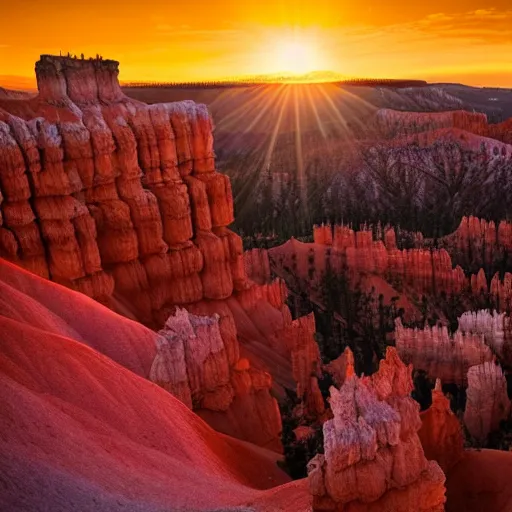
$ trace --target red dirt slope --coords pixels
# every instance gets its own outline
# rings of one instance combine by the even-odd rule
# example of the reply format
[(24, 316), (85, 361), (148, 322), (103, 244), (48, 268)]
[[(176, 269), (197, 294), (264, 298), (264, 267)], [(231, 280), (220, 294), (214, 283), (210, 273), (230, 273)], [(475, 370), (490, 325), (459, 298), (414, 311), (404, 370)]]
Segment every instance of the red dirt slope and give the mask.
[(148, 377), (152, 362), (156, 353), (155, 332), (138, 323), (121, 316), (108, 309), (89, 297), (39, 277), (15, 265), (0, 259), (0, 312), (2, 316), (10, 318), (40, 329), (84, 343), (104, 354), (123, 366), (144, 377)]
[[(86, 297), (30, 275), (16, 267), (0, 262), (0, 273), (0, 443), (0, 510), (105, 511), (121, 510), (154, 511), (223, 509), (250, 504), (256, 510), (307, 510), (310, 504), (306, 481), (291, 483), (268, 492), (258, 491), (284, 483), (289, 479), (275, 465), (275, 454), (217, 433), (163, 389), (129, 371), (84, 343), (94, 344), (98, 347), (117, 346), (120, 353), (131, 354), (138, 335), (147, 331), (137, 324), (123, 319)], [(51, 308), (40, 305), (36, 299), (44, 295)], [(149, 340), (141, 337), (141, 346), (149, 345)], [(77, 341), (77, 334), (85, 343)]]

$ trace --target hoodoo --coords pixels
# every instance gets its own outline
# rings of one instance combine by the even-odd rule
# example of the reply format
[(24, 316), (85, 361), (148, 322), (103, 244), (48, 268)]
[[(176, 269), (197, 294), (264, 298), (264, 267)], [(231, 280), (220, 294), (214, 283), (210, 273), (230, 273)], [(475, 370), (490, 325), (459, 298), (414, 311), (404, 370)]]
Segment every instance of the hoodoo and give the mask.
[(445, 475), (436, 462), (426, 460), (417, 432), (421, 425), (418, 405), (409, 395), (412, 390), (411, 367), (407, 368), (399, 359), (394, 349), (388, 348), (386, 359), (381, 362), (379, 371), (370, 378), (360, 379), (354, 376), (348, 378), (339, 391), (332, 386), (330, 400), (334, 418), (323, 425), (325, 455), (318, 455), (308, 464), (308, 477), (315, 511), (377, 511), (381, 510), (439, 512), (444, 510)]

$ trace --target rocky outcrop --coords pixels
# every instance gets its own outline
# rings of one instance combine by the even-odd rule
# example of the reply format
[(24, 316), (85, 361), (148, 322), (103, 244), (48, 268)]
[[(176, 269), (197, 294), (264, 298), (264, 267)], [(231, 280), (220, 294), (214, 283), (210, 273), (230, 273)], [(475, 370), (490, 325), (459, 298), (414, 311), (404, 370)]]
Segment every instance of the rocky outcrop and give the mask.
[(510, 318), (503, 313), (499, 313), (494, 310), (492, 314), (489, 310), (482, 310), (475, 312), (467, 311), (458, 320), (459, 330), (464, 333), (473, 333), (483, 335), (486, 343), (501, 359), (510, 353), (510, 348), (512, 344), (512, 327)]
[(320, 416), (325, 410), (323, 398), (318, 385), (318, 378), (321, 377), (321, 361), (319, 348), (315, 338), (315, 321), (313, 313), (295, 320), (284, 330), (283, 334), (286, 344), (291, 355), (292, 369), (293, 377), (297, 384), (296, 389), (297, 396), (304, 404), (306, 414), (315, 417)]
[[(302, 407), (303, 415), (317, 417), (325, 411), (324, 402), (318, 384), (318, 379), (321, 375), (321, 362), (319, 348), (315, 339), (315, 321), (313, 313), (293, 319), (286, 303), (288, 292), (283, 280), (277, 279), (263, 284), (253, 285), (249, 288), (234, 295), (228, 302), (242, 340), (242, 350), (251, 352), (262, 368), (270, 372), (275, 378), (277, 383), (284, 388), (294, 388)], [(263, 281), (262, 274), (253, 274), (259, 282)]]
[(168, 319), (163, 329), (159, 333), (163, 340), (159, 343), (158, 352), (152, 367), (150, 379), (169, 390), (190, 408), (199, 408), (204, 407), (222, 411), (227, 410), (233, 399), (233, 392), (230, 382), (230, 368), (226, 349), (222, 339), (219, 327), (219, 316), (203, 317), (190, 314), (184, 309), (178, 308), (175, 314)]
[(510, 311), (512, 307), (512, 273), (506, 272), (501, 280), (498, 271), (492, 278), (490, 286), (490, 294), (495, 308), (499, 311)]
[(491, 350), (485, 343), (483, 334), (475, 334), (468, 332), (457, 331), (453, 336), (449, 334), (446, 326), (425, 327), (424, 329), (410, 328), (404, 327), (398, 318), (395, 322), (395, 338), (396, 348), (401, 358), (407, 363), (411, 363), (415, 369), (425, 370), (431, 379), (439, 378), (444, 382), (457, 383), (461, 384), (466, 382), (468, 370), (472, 366), (493, 360), (493, 354)]
[(512, 117), (500, 123), (489, 125), (489, 136), (496, 139), (508, 144), (512, 144)]
[(235, 288), (244, 288), (245, 279), (240, 238), (226, 228), (233, 220), (233, 203), (229, 179), (215, 171), (211, 120), (205, 106), (189, 102), (148, 105), (127, 98), (121, 91), (117, 80), (118, 62), (105, 60), (88, 60), (43, 56), (36, 66), (39, 95), (19, 117), (4, 111), (0, 114), (0, 185), (3, 198), (0, 249), (2, 255), (41, 275), (78, 290), (111, 306), (127, 308), (140, 320), (151, 325), (162, 325), (169, 313), (168, 307), (177, 304), (190, 304), (204, 299), (223, 299), (229, 297)]
[(435, 249), (419, 248), (398, 250), (396, 246), (396, 234), (392, 228), (385, 228), (376, 238), (371, 230), (355, 231), (344, 225), (322, 225), (313, 227), (314, 244), (306, 244), (307, 251), (298, 247), (298, 242), (294, 242), (294, 247), (280, 249), (279, 247), (271, 250), (271, 254), (277, 265), (281, 267), (286, 266), (313, 285), (317, 284), (327, 267), (336, 272), (345, 271), (353, 278), (357, 278), (362, 274), (373, 274), (385, 277), (412, 288), (417, 292), (438, 295), (443, 292), (447, 294), (456, 294), (467, 288), (470, 284), (460, 266), (453, 267), (452, 260), (446, 249)]
[(370, 378), (350, 377), (339, 390), (331, 386), (331, 407), (334, 417), (323, 424), (325, 454), (315, 456), (308, 464), (308, 477), (314, 510), (359, 511), (391, 510), (404, 512), (444, 510), (445, 494), (444, 482), (445, 477), (437, 462), (426, 460), (417, 432), (420, 427), (419, 406), (409, 395), (413, 388), (411, 375), (412, 367), (407, 367), (401, 362), (393, 348), (388, 348), (385, 360), (381, 362), (379, 371)]
[(470, 368), (468, 372), (468, 383), (466, 407), (464, 413), (464, 422), (471, 436), (479, 442), (484, 442), (489, 433), (499, 428), (500, 422), (508, 418), (510, 411), (510, 401), (507, 395), (507, 383), (500, 367), (493, 362), (487, 362)]
[(178, 307), (175, 314), (169, 317), (163, 330), (159, 330), (158, 351), (151, 369), (150, 379), (168, 390), (218, 430), (225, 433), (277, 451), (283, 450), (280, 441), (281, 425), (279, 409), (276, 400), (271, 396), (272, 378), (268, 373), (252, 367), (248, 360), (239, 356), (239, 348), (234, 320), (228, 306), (222, 301), (211, 303), (198, 303), (193, 307), (200, 315), (192, 314)]
[[(0, 111), (0, 255), (35, 273), (86, 294), (125, 315), (153, 327), (165, 326), (157, 340), (158, 354), (152, 365), (150, 377), (197, 411), (212, 412), (211, 424), (225, 432), (279, 451), (281, 426), (277, 402), (270, 396), (271, 377), (253, 367), (245, 360), (241, 360), (235, 321), (225, 299), (252, 287), (245, 273), (241, 238), (226, 227), (233, 222), (233, 200), (228, 177), (216, 172), (213, 148), (212, 122), (205, 106), (189, 102), (147, 105), (125, 97), (118, 85), (118, 62), (108, 60), (42, 56), (36, 67), (39, 96)], [(276, 299), (268, 292), (265, 301)]]
[(326, 245), (333, 245), (333, 233), (332, 228), (330, 224), (324, 224), (320, 225), (315, 225), (313, 228), (313, 240), (315, 244)]
[(432, 393), (432, 403), (429, 409), (420, 413), (422, 425), (418, 433), (426, 458), (430, 460), (435, 460), (446, 474), (463, 456), (463, 439), (461, 426), (457, 418), (450, 408), (450, 404), (448, 398), (443, 394), (441, 386), (441, 381), (437, 378), (435, 388)]
[[(292, 320), (292, 315), (286, 303), (288, 296), (288, 290), (283, 280), (271, 278), (270, 258), (267, 249), (253, 249), (244, 253), (244, 266), (249, 279), (258, 284), (236, 294), (237, 303), (242, 306), (248, 317), (254, 320), (259, 318), (258, 327), (266, 332), (259, 340), (265, 340), (269, 348), (286, 358), (288, 368), (284, 369), (286, 374), (290, 369), (295, 385), (295, 389), (303, 414), (311, 418), (315, 418), (323, 414), (325, 410), (324, 401), (318, 385), (318, 379), (321, 375), (321, 360), (319, 348), (315, 338), (315, 319), (312, 313)], [(241, 317), (239, 320), (241, 329), (250, 335)], [(260, 295), (272, 308), (261, 303)], [(282, 367), (271, 373), (280, 374)], [(290, 386), (283, 382), (285, 388)]]

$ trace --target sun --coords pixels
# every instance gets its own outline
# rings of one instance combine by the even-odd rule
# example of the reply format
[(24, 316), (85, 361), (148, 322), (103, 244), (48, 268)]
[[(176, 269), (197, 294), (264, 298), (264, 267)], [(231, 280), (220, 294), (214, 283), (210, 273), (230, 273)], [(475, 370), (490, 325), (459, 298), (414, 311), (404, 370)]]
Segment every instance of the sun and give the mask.
[(280, 71), (290, 72), (296, 74), (302, 74), (317, 69), (317, 53), (315, 48), (310, 42), (295, 40), (277, 42), (275, 50), (276, 66)]

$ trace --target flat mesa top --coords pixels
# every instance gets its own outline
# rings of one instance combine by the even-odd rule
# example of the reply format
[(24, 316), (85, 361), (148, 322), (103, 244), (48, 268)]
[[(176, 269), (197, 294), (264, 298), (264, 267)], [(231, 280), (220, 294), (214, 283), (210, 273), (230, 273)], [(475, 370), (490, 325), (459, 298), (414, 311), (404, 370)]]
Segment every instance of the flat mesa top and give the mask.
[(92, 57), (84, 57), (73, 55), (59, 55), (41, 54), (39, 62), (42, 63), (64, 63), (69, 64), (74, 63), (74, 64), (82, 62), (85, 63), (100, 63), (104, 65), (113, 65), (118, 66), (120, 62), (110, 59), (104, 59), (100, 56)]

